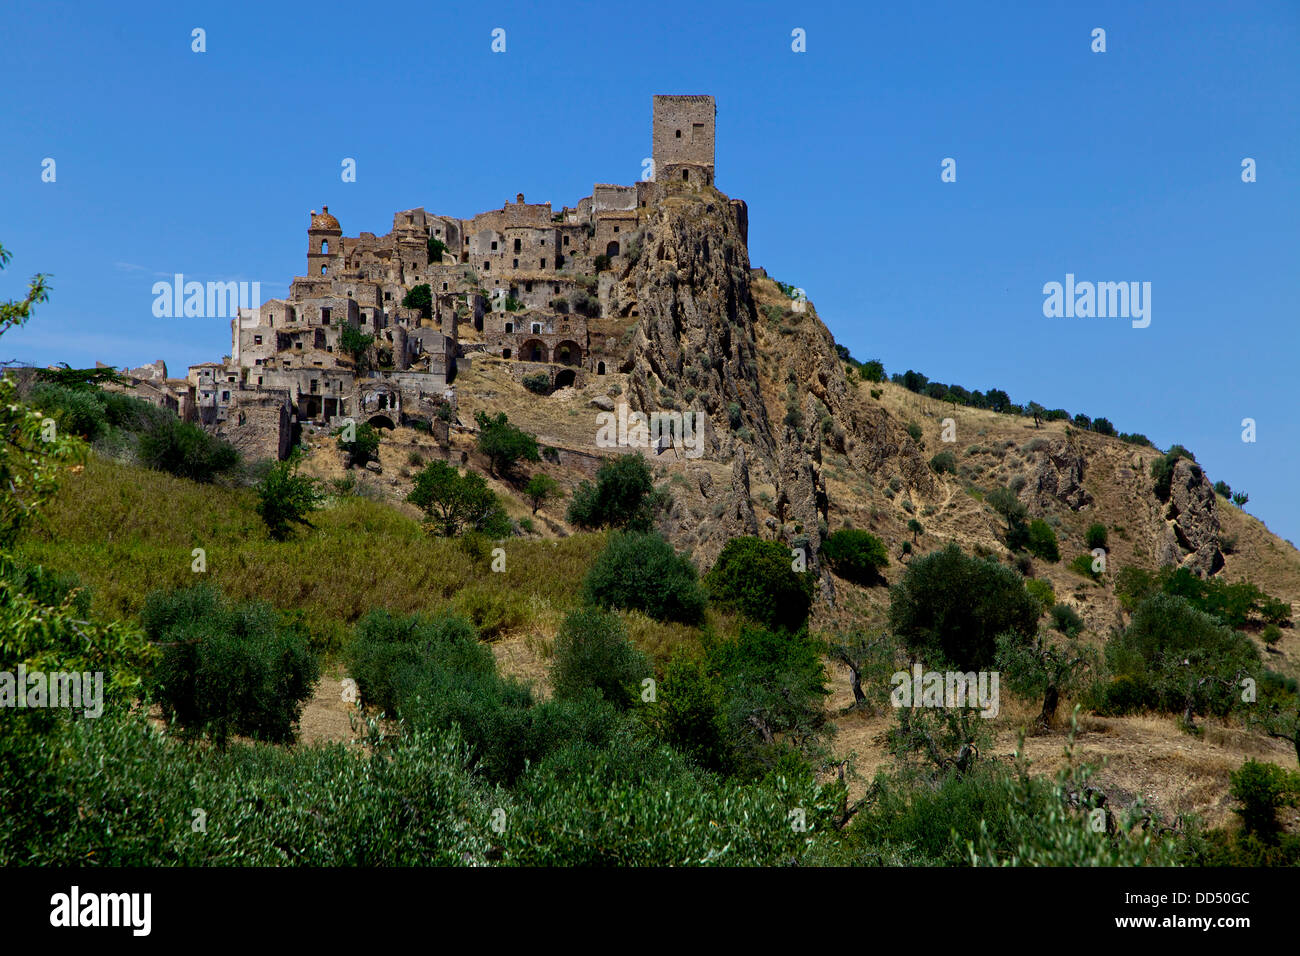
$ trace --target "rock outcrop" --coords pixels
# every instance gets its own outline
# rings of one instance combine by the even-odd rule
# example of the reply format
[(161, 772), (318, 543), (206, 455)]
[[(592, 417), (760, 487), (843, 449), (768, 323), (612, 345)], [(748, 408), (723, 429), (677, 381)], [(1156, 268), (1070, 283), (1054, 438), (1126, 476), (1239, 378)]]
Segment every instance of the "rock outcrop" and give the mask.
[(1180, 458), (1174, 465), (1170, 486), (1170, 495), (1166, 515), (1169, 531), (1178, 550), (1174, 557), (1177, 562), (1202, 577), (1215, 573), (1224, 566), (1224, 559), (1219, 545), (1220, 531), (1216, 495), (1210, 482), (1196, 462)]

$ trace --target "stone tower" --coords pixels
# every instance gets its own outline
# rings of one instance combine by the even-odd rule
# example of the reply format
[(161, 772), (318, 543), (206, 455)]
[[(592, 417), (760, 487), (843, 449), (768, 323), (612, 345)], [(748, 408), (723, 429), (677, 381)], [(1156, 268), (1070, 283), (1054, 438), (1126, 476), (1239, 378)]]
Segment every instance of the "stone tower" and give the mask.
[(656, 182), (679, 180), (711, 186), (714, 178), (716, 107), (714, 97), (706, 95), (655, 95), (653, 99), (652, 154)]
[(323, 206), (321, 214), (311, 211), (311, 220), (308, 232), (308, 265), (307, 276), (313, 278), (333, 278), (342, 268), (344, 260), (343, 253), (342, 232), (338, 220), (328, 212), (328, 206)]

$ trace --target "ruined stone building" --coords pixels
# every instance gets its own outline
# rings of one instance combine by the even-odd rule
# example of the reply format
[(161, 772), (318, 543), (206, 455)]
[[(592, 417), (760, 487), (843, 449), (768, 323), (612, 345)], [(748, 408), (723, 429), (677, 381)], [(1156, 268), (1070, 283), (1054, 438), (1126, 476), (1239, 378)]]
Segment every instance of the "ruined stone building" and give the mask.
[[(663, 195), (667, 178), (695, 186), (713, 185), (716, 104), (711, 96), (654, 96), (652, 115), (653, 177), (630, 185), (599, 184), (574, 207), (525, 202), (524, 195), (467, 219), (431, 214), (421, 207), (395, 213), (389, 233), (348, 236), (326, 206), (311, 212), (307, 229), (306, 274), (294, 278), (287, 297), (240, 309), (232, 324), (231, 354), (221, 361), (191, 366), (187, 380), (196, 419), (253, 455), (286, 455), (295, 423), (337, 424), (344, 417), (385, 426), (431, 420), (443, 404), (455, 405), (454, 379), (458, 368), (485, 354), (546, 370), (557, 388), (603, 374), (622, 359), (608, 351), (604, 335), (588, 327), (604, 315), (611, 285), (629, 256), (639, 253), (639, 224)], [(374, 337), (362, 368), (342, 346), (347, 327)], [(429, 303), (423, 310), (402, 304), (421, 285), (429, 286)]]

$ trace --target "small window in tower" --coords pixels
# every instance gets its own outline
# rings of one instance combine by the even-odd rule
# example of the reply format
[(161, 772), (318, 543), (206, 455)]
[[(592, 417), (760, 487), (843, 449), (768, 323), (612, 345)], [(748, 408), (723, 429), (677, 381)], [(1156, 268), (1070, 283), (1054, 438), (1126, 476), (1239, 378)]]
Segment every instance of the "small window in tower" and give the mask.
[(507, 322), (505, 325), (505, 334), (512, 334), (514, 330), (513, 329), (513, 323)]
[(491, 250), (496, 252), (498, 245), (499, 244), (495, 241), (491, 241)]
[(620, 232), (619, 226), (615, 225), (613, 228), (613, 232), (616, 233)]
[(563, 237), (563, 245), (569, 245), (570, 239), (569, 235), (565, 234)]
[(689, 180), (689, 171), (686, 169), (682, 169), (682, 180)]
[(327, 267), (323, 265), (321, 267), (320, 274), (322, 275), (326, 275), (327, 273)]
[(327, 324), (331, 321), (331, 309), (327, 307), (321, 309), (321, 317), (322, 323)]
[(391, 292), (389, 291), (385, 291), (384, 296), (385, 301), (391, 300)]
[(519, 261), (516, 257), (512, 261), (513, 263), (512, 268), (516, 268), (517, 269), (519, 265)]
[(443, 291), (447, 291), (448, 289), (448, 283), (444, 281), (443, 286)]
[(222, 402), (229, 401), (230, 395), (230, 391), (222, 391)]
[(254, 335), (254, 345), (262, 345), (262, 336), (258, 335)]
[(323, 254), (328, 254), (329, 248), (328, 240), (322, 240), (320, 252)]
[(546, 260), (547, 259), (544, 258), (540, 259), (540, 268), (545, 270), (546, 266)]
[(484, 261), (484, 263), (483, 267), (484, 271), (490, 271), (490, 262), (488, 261)]
[(682, 132), (680, 129), (676, 131), (676, 138), (680, 139), (682, 136)]
[(514, 238), (514, 247), (513, 251), (518, 254), (521, 250), (521, 240), (518, 238)]

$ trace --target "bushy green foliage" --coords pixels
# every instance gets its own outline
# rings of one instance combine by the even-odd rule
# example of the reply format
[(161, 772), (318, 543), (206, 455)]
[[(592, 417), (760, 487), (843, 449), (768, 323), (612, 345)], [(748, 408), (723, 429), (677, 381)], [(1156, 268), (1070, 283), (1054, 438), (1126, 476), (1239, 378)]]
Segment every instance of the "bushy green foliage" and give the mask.
[(1060, 560), (1060, 554), (1056, 535), (1051, 526), (1044, 519), (1035, 519), (1029, 523), (1025, 548), (1032, 554), (1047, 561), (1056, 562)]
[(512, 531), (511, 524), (498, 498), (481, 475), (468, 471), (463, 474), (447, 462), (434, 459), (417, 475), (407, 499), (425, 512), (428, 526), (435, 534), (451, 537), (471, 528), (494, 538), (507, 537)]
[[(492, 842), (491, 813), (498, 800), (470, 775), (470, 756), (456, 735), (413, 731), (368, 753), (343, 745), (289, 748), (234, 743), (223, 750), (200, 748), (161, 734), (143, 714), (110, 709), (98, 720), (63, 720), (44, 740), (0, 736), (0, 812), (7, 823), (0, 831), (0, 864), (62, 866), (359, 866), (470, 865), (487, 863)], [(204, 810), (205, 833), (194, 833), (195, 807)]]
[(593, 564), (584, 582), (584, 598), (590, 604), (602, 607), (641, 611), (658, 620), (696, 624), (703, 618), (706, 601), (695, 567), (686, 557), (677, 554), (672, 545), (656, 533), (625, 532), (612, 535), (607, 545)]
[(1056, 603), (1056, 595), (1050, 582), (1042, 579), (1030, 578), (1025, 580), (1025, 587), (1028, 593), (1037, 600), (1043, 612), (1053, 607)]
[(1093, 581), (1101, 581), (1101, 571), (1094, 569), (1095, 557), (1090, 553), (1075, 555), (1068, 566), (1070, 570)]
[(1021, 813), (1031, 814), (1043, 810), (1050, 795), (1045, 785), (1034, 783), (1027, 792), (1028, 802), (1020, 808), (1012, 798), (1013, 785), (1005, 771), (993, 765), (982, 765), (970, 773), (947, 775), (931, 786), (909, 786), (909, 780), (879, 776), (874, 784), (874, 803), (855, 819), (847, 834), (850, 860), (858, 865), (957, 866), (969, 864), (968, 842), (979, 837), (983, 825), (985, 838), (1002, 853), (1007, 853), (1021, 835)]
[(404, 308), (419, 309), (422, 318), (427, 319), (431, 318), (432, 314), (433, 299), (431, 286), (427, 283), (421, 283), (412, 287), (404, 296), (401, 303)]
[(524, 375), (522, 379), (522, 383), (527, 390), (536, 394), (543, 395), (550, 395), (552, 391), (551, 377), (545, 372)]
[(479, 428), (477, 443), (478, 450), (489, 458), (489, 472), (495, 476), (498, 471), (506, 473), (520, 460), (535, 462), (541, 460), (536, 437), (509, 423), (506, 413), (498, 413), (494, 416), (478, 410), (474, 416)]
[(365, 371), (369, 364), (369, 352), (375, 341), (375, 335), (361, 332), (360, 328), (349, 323), (343, 323), (340, 333), (339, 346), (342, 352), (352, 357), (358, 373)]
[(828, 563), (833, 571), (840, 576), (864, 585), (869, 585), (881, 580), (880, 570), (888, 565), (888, 552), (882, 541), (876, 536), (860, 529), (842, 528), (829, 535), (823, 542), (820, 554)]
[(681, 749), (709, 770), (758, 778), (789, 756), (801, 758), (818, 754), (822, 737), (828, 732), (822, 703), (827, 692), (821, 645), (803, 631), (789, 633), (746, 626), (733, 640), (705, 639), (701, 653), (683, 652), (672, 661), (659, 692), (655, 719), (664, 740)]
[(347, 671), (357, 682), (362, 701), (391, 716), (397, 713), (400, 694), (409, 690), (416, 673), (431, 667), (459, 673), (484, 676), (494, 674), (494, 663), (490, 649), (479, 641), (475, 629), (466, 618), (453, 615), (433, 617), (417, 615), (397, 616), (382, 610), (373, 610), (357, 622), (354, 638), (347, 651)]
[(1130, 627), (1107, 643), (1106, 659), (1111, 685), (1102, 688), (1101, 709), (1115, 714), (1142, 707), (1180, 714), (1189, 725), (1198, 713), (1226, 714), (1240, 703), (1240, 680), (1257, 675), (1259, 654), (1251, 640), (1207, 613), (1197, 610), (1186, 598), (1161, 592), (1146, 598), (1136, 607)]
[(208, 433), (197, 425), (174, 418), (170, 418), (159, 422), (141, 437), (139, 445), (140, 460), (148, 467), (202, 483), (210, 483), (222, 474), (232, 471), (240, 462), (239, 452), (227, 442)]
[(1083, 621), (1070, 605), (1058, 603), (1051, 608), (1052, 625), (1055, 629), (1068, 637), (1074, 637), (1083, 631)]
[(860, 369), (860, 374), (863, 379), (869, 382), (878, 383), (885, 381), (886, 376), (885, 369), (882, 363), (878, 360), (873, 359), (863, 363)]
[(794, 632), (803, 627), (810, 611), (815, 582), (812, 574), (793, 570), (791, 552), (780, 542), (763, 540), (755, 537), (738, 537), (728, 541), (704, 579), (711, 601), (717, 606), (737, 612), (768, 628)]
[(1050, 728), (1062, 696), (1083, 687), (1086, 677), (1096, 665), (1098, 655), (1090, 648), (1084, 647), (1074, 640), (1079, 628), (1064, 632), (1070, 640), (1063, 644), (1052, 643), (1040, 632), (1031, 643), (1026, 643), (1013, 633), (999, 636), (998, 644), (997, 665), (1007, 688), (1022, 696), (1040, 696), (1044, 701), (1037, 721), (1042, 729)]
[[(355, 466), (363, 465), (370, 460), (378, 460), (378, 452), (381, 442), (380, 432), (367, 422), (340, 427), (331, 433), (339, 438), (337, 444), (340, 450), (347, 452), (349, 456), (349, 464)], [(352, 433), (352, 440), (347, 440), (349, 429)]]
[[(503, 836), (505, 862), (531, 866), (611, 866), (788, 865), (799, 862), (818, 840), (830, 838), (839, 789), (815, 785), (808, 776), (794, 779), (782, 775), (756, 785), (710, 781), (695, 772), (672, 750), (621, 743), (607, 748), (571, 747), (550, 757), (521, 780), (518, 795), (520, 809)], [(799, 809), (802, 828), (791, 824), (791, 811)]]
[(956, 459), (954, 453), (950, 451), (942, 451), (933, 456), (929, 463), (931, 468), (938, 474), (949, 473), (956, 473)]
[(629, 641), (619, 615), (595, 608), (585, 608), (570, 613), (563, 623), (555, 640), (551, 679), (556, 699), (561, 701), (578, 699), (593, 691), (619, 709), (628, 709), (638, 700), (642, 681), (653, 673), (648, 661)]
[(429, 261), (432, 263), (441, 263), (444, 255), (449, 249), (442, 240), (431, 236), (427, 241), (426, 245)]
[(524, 495), (529, 499), (534, 514), (549, 500), (560, 495), (561, 491), (559, 483), (549, 475), (540, 472), (531, 476), (524, 488)]
[(154, 592), (147, 598), (141, 619), (149, 640), (165, 648), (149, 687), (162, 708), (164, 716), (176, 722), (186, 734), (206, 734), (222, 745), (235, 733), (272, 742), (291, 742), (301, 708), (319, 676), (318, 664), (308, 648), (308, 636), (302, 628), (280, 619), (269, 605), (262, 603), (237, 604), (223, 601), (217, 591), (205, 584), (169, 592)]
[(1085, 538), (1087, 548), (1091, 551), (1098, 548), (1105, 549), (1108, 547), (1108, 535), (1106, 526), (1102, 523), (1096, 522), (1090, 525), (1086, 531)]
[(319, 507), (324, 497), (317, 480), (297, 472), (302, 457), (296, 451), (288, 460), (275, 463), (257, 487), (259, 500), (257, 510), (273, 539), (279, 541), (287, 538), (294, 523), (310, 527), (309, 515)]
[(1277, 814), (1282, 807), (1295, 806), (1300, 796), (1300, 775), (1289, 772), (1273, 764), (1247, 760), (1239, 769), (1230, 773), (1230, 794), (1240, 804), (1232, 809), (1240, 817), (1245, 835), (1255, 836), (1266, 842), (1276, 842), (1281, 829)]
[(107, 411), (99, 391), (82, 388), (76, 388), (49, 383), (36, 384), (29, 394), (29, 401), (34, 407), (52, 417), (63, 431), (87, 441), (93, 441), (102, 436), (108, 428)]
[(623, 530), (648, 531), (652, 527), (655, 509), (658, 503), (649, 466), (640, 454), (630, 453), (606, 461), (598, 470), (595, 484), (584, 480), (573, 493), (567, 516), (570, 523), (582, 528), (610, 527)]
[(900, 582), (891, 589), (890, 625), (910, 650), (932, 668), (948, 663), (963, 671), (987, 669), (995, 658), (997, 636), (1009, 630), (1027, 639), (1034, 634), (1041, 606), (1026, 590), (1020, 574), (996, 562), (966, 555), (955, 544), (912, 561)]
[(1027, 544), (1028, 532), (1024, 523), (1027, 516), (1027, 506), (1020, 501), (1015, 491), (1008, 487), (997, 487), (987, 494), (984, 501), (1006, 520), (1005, 542), (1013, 551), (1021, 549)]

